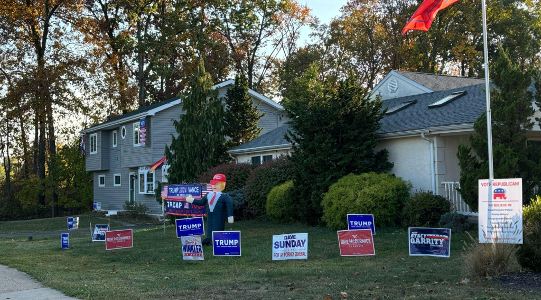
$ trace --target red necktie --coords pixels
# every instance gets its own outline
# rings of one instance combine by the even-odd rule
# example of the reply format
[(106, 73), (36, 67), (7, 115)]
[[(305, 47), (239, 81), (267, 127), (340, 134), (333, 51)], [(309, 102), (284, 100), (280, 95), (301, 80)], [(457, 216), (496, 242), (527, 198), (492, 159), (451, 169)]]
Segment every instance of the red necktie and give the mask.
[(216, 196), (216, 194), (215, 192), (209, 204), (210, 205), (212, 205)]

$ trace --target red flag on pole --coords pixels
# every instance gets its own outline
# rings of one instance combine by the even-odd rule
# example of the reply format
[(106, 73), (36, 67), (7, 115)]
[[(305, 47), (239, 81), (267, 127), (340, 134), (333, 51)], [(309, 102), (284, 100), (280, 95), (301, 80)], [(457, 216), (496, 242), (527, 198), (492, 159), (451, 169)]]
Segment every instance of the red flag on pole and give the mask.
[(402, 34), (404, 34), (410, 30), (417, 30), (428, 31), (437, 13), (441, 10), (446, 8), (459, 0), (425, 0), (419, 7), (413, 15), (409, 20), (404, 28), (403, 27)]

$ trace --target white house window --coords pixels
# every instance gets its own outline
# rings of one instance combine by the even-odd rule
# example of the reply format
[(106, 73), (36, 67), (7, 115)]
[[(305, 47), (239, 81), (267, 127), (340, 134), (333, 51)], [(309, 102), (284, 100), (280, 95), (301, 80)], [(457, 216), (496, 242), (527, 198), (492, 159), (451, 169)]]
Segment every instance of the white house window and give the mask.
[(114, 174), (114, 186), (121, 186), (121, 174)]
[(94, 134), (90, 134), (90, 154), (94, 154), (97, 153), (97, 135), (96, 133)]
[(272, 160), (273, 158), (273, 156), (271, 155), (259, 155), (257, 156), (253, 156), (251, 157), (251, 161), (252, 165), (256, 166), (261, 164)]
[(122, 126), (121, 131), (121, 135), (122, 139), (125, 139), (127, 132), (126, 127), (124, 126)]
[(105, 187), (105, 175), (99, 175), (99, 179), (98, 181), (99, 187)]
[(147, 167), (140, 167), (139, 170), (138, 174), (139, 178), (139, 193), (142, 194), (153, 194), (154, 192), (155, 186), (154, 177), (154, 173), (150, 172), (150, 169)]
[(136, 146), (140, 146), (140, 142), (139, 137), (140, 139), (140, 132), (139, 134), (140, 128), (140, 124), (138, 121), (137, 123), (133, 123), (133, 145)]
[(162, 167), (162, 181), (163, 183), (167, 183), (168, 181), (167, 177), (168, 175), (168, 170), (170, 166), (165, 164)]
[(117, 147), (118, 138), (117, 137), (117, 132), (116, 130), (112, 132), (112, 145), (113, 147)]

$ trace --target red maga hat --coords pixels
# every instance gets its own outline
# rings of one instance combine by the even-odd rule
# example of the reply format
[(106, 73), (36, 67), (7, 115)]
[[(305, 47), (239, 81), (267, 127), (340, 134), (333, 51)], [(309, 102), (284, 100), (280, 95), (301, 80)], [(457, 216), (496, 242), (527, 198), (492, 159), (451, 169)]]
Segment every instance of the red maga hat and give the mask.
[(226, 176), (222, 174), (216, 174), (215, 176), (214, 174), (213, 180), (210, 181), (210, 184), (213, 185), (214, 185), (219, 182), (226, 182)]

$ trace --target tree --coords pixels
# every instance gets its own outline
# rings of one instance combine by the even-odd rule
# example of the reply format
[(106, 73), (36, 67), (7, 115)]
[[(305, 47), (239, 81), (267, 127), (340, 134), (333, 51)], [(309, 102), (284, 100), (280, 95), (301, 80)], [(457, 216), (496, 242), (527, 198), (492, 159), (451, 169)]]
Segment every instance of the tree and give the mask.
[(205, 72), (204, 62), (201, 57), (199, 64), (191, 78), (189, 94), (182, 97), (183, 111), (179, 119), (173, 121), (178, 137), (172, 136), (171, 144), (165, 146), (165, 155), (170, 166), (167, 180), (172, 183), (185, 183), (196, 182), (199, 174), (219, 164), (225, 160), (225, 148), (224, 109), (218, 96), (218, 91), (213, 89), (213, 84), (209, 73)]
[(351, 74), (344, 81), (336, 82), (331, 79), (321, 78), (317, 66), (313, 64), (302, 77), (297, 80), (297, 89), (291, 91), (291, 96), (282, 101), (287, 115), (291, 118), (290, 129), (286, 137), (293, 145), (293, 151), (291, 157), (294, 170), (294, 193), (304, 208), (300, 213), (300, 217), (305, 221), (311, 223), (317, 223), (322, 214), (321, 200), (328, 187), (342, 177), (350, 173), (383, 172), (389, 170), (393, 165), (387, 161), (388, 152), (384, 149), (374, 154), (374, 149), (377, 144), (375, 133), (379, 128), (382, 117), (382, 102), (378, 99), (370, 101), (369, 96), (358, 82), (358, 78)]
[(226, 107), (224, 121), (225, 119), (226, 135), (231, 138), (226, 143), (226, 148), (231, 149), (258, 137), (263, 128), (258, 128), (258, 122), (264, 115), (258, 113), (259, 104), (255, 106), (252, 97), (248, 92), (248, 88), (246, 76), (242, 73), (235, 76), (235, 83), (233, 87), (227, 90), (225, 100)]
[(245, 69), (248, 82), (248, 87), (262, 93), (262, 84), (268, 74), (269, 70), (274, 66), (274, 62), (282, 50), (286, 56), (296, 48), (294, 45), (299, 36), (299, 31), (302, 26), (312, 21), (309, 15), (309, 9), (292, 0), (243, 0), (239, 1), (222, 1), (215, 7), (216, 18), (220, 21), (219, 30), (220, 34), (226, 39), (236, 71), (240, 73)]
[[(535, 193), (535, 189), (540, 183), (539, 161), (540, 156), (526, 137), (526, 132), (532, 129), (534, 109), (531, 107), (534, 96), (528, 89), (532, 79), (532, 72), (521, 72), (519, 64), (512, 63), (506, 51), (500, 48), (498, 57), (491, 70), (491, 78), (496, 88), (491, 89), (492, 134), (494, 178), (522, 178), (523, 186), (523, 198), (526, 205)], [(460, 176), (460, 192), (464, 201), (469, 205), (472, 210), (477, 211), (478, 207), (478, 180), (489, 178), (487, 131), (486, 115), (485, 113), (474, 122), (475, 134), (470, 134), (471, 147), (460, 143), (457, 154), (461, 171)]]

